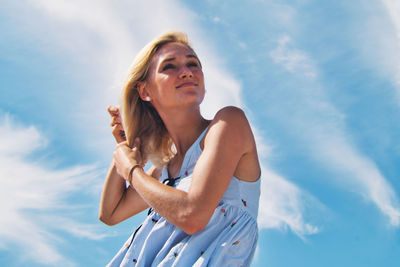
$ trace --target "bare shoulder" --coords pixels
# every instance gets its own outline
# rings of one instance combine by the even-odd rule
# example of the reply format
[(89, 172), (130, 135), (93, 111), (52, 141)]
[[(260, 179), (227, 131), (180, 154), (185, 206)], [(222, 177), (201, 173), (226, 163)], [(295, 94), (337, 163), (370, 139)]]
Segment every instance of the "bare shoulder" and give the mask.
[(256, 181), (260, 176), (260, 168), (255, 141), (250, 125), (244, 113), (240, 108), (229, 106), (218, 111), (211, 123), (204, 139), (202, 140), (204, 149), (203, 151), (207, 151), (208, 156), (215, 154), (219, 161), (226, 167), (233, 162), (233, 175), (239, 179), (250, 182)]
[(203, 141), (206, 146), (208, 142), (221, 141), (223, 140), (232, 142), (235, 146), (239, 145), (243, 145), (243, 150), (248, 150), (248, 148), (253, 142), (253, 135), (249, 123), (243, 110), (237, 107), (232, 106), (228, 106), (223, 108), (218, 111), (213, 119), (210, 124), (209, 129)]
[(227, 106), (218, 111), (215, 116), (210, 125), (210, 127), (217, 126), (216, 128), (224, 128), (224, 130), (227, 130), (234, 135), (240, 135), (236, 137), (244, 137), (244, 135), (251, 133), (250, 125), (245, 114), (243, 110), (237, 107), (231, 106)]
[(233, 106), (228, 106), (219, 110), (216, 114), (213, 120), (213, 121), (217, 120), (221, 120), (228, 121), (232, 123), (242, 123), (246, 122), (247, 124), (247, 119), (243, 110), (237, 107)]

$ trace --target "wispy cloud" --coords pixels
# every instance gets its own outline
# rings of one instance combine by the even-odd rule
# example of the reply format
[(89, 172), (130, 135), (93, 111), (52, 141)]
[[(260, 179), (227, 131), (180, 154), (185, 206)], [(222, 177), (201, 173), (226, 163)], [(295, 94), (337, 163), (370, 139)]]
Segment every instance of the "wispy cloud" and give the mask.
[[(62, 262), (63, 266), (74, 265), (56, 248), (62, 238), (53, 231), (62, 230), (69, 233), (73, 229), (81, 229), (70, 234), (77, 236), (92, 239), (102, 238), (96, 226), (82, 223), (74, 219), (74, 214), (85, 211), (80, 207), (69, 202), (68, 197), (73, 193), (79, 192), (83, 194), (90, 192), (91, 184), (98, 176), (93, 166), (77, 166), (67, 169), (55, 170), (45, 167), (43, 163), (28, 160), (27, 157), (46, 144), (46, 140), (34, 126), (27, 127), (18, 126), (6, 115), (0, 122), (0, 198), (1, 203), (0, 208), (1, 215), (0, 220), (0, 247), (7, 250), (8, 248), (17, 247), (23, 252), (18, 255), (25, 255), (18, 260), (32, 260), (44, 264), (54, 264)], [(53, 217), (48, 217), (49, 213), (53, 213)]]
[[(115, 57), (121, 59), (117, 68), (119, 74), (106, 74), (112, 77), (118, 77), (125, 72), (138, 49), (151, 39), (167, 30), (176, 29), (186, 31), (189, 35), (199, 56), (202, 60), (205, 73), (207, 92), (206, 98), (202, 106), (202, 111), (209, 119), (220, 108), (227, 105), (233, 105), (244, 107), (241, 95), (241, 85), (224, 66), (222, 57), (214, 52), (206, 33), (196, 24), (196, 14), (176, 1), (149, 1), (145, 3), (141, 1), (123, 1), (118, 5), (111, 6), (105, 1), (97, 1), (95, 5), (88, 2), (36, 1), (36, 5), (46, 11), (48, 16), (52, 18), (57, 23), (78, 22), (86, 27), (90, 33), (97, 33), (109, 46), (108, 48)], [(260, 213), (261, 227), (280, 227), (287, 225), (299, 234), (315, 233), (316, 229), (306, 223), (302, 218), (303, 207), (302, 191), (294, 185), (286, 181), (281, 177), (275, 174), (264, 166), (265, 172), (269, 177), (263, 185)], [(89, 126), (96, 129), (101, 128), (98, 124), (109, 125), (105, 119), (93, 120), (93, 116), (100, 118), (105, 115), (99, 112), (94, 115), (92, 111)], [(110, 88), (116, 89), (105, 94), (108, 95), (107, 100), (116, 99), (119, 90), (115, 84), (115, 79), (110, 79)], [(106, 106), (105, 101), (99, 99), (99, 105), (98, 110), (102, 110)], [(279, 203), (282, 199), (291, 200), (283, 206)], [(128, 9), (136, 16), (124, 16), (120, 14), (127, 14)], [(258, 145), (264, 148), (269, 147), (259, 140)], [(273, 195), (267, 192), (279, 188)], [(119, 46), (122, 42), (130, 45)], [(98, 75), (104, 77), (105, 73), (98, 73)], [(107, 131), (103, 136), (109, 136)], [(93, 11), (100, 11), (99, 15)], [(151, 8), (151, 12), (145, 12)]]
[(400, 4), (398, 1), (394, 0), (381, 0), (384, 5), (385, 6), (390, 17), (393, 22), (394, 26), (396, 27), (397, 33), (397, 37), (400, 41)]
[(361, 194), (366, 199), (373, 202), (380, 210), (384, 214), (388, 217), (391, 225), (398, 227), (400, 226), (400, 204), (397, 196), (392, 187), (379, 170), (372, 160), (362, 155), (346, 140), (340, 135), (324, 135), (322, 139), (328, 138), (329, 142), (321, 140), (322, 135), (317, 142), (317, 153), (325, 159), (331, 159), (331, 167), (343, 170), (354, 180), (349, 182), (339, 178), (337, 180), (344, 184), (355, 184), (357, 189), (355, 191)]
[(265, 140), (256, 127), (252, 127), (256, 142), (261, 164), (261, 190), (259, 214), (258, 221), (260, 229), (276, 229), (285, 230), (289, 229), (298, 236), (303, 239), (308, 235), (316, 234), (321, 231), (320, 224), (323, 221), (309, 220), (316, 214), (328, 214), (327, 208), (317, 199), (280, 175), (271, 169), (266, 163), (274, 155), (276, 147), (271, 142)]
[(262, 190), (263, 194), (261, 194), (259, 216), (259, 224), (261, 228), (272, 228), (285, 229), (289, 228), (300, 237), (304, 238), (307, 235), (319, 233), (320, 228), (312, 223), (308, 222), (305, 213), (311, 213), (313, 214), (326, 212), (325, 207), (316, 199), (309, 194), (301, 190), (296, 186), (263, 166), (262, 171)]
[(400, 44), (399, 46), (400, 40), (400, 2), (396, 0), (381, 0), (381, 1), (385, 7), (390, 18), (392, 22), (396, 32), (396, 37), (394, 42), (396, 43), (397, 51), (390, 51), (390, 55), (387, 56), (390, 57), (395, 57), (395, 61), (396, 59), (394, 74), (395, 72), (394, 82), (397, 87), (397, 93), (399, 102), (400, 104), (400, 53), (399, 55), (400, 48)]
[[(163, 1), (155, 0), (143, 2), (139, 1), (120, 1), (118, 5), (111, 5), (109, 1), (100, 0), (95, 3), (91, 1), (30, 1), (31, 5), (47, 16), (53, 25), (58, 24), (69, 37), (76, 39), (85, 39), (85, 42), (75, 43), (73, 47), (67, 47), (71, 53), (88, 55), (88, 43), (92, 44), (95, 48), (89, 58), (108, 58), (104, 62), (105, 67), (98, 68), (97, 62), (93, 62), (93, 71), (90, 78), (99, 77), (107, 83), (85, 88), (85, 92), (81, 95), (79, 107), (74, 114), (79, 123), (78, 127), (87, 127), (84, 132), (94, 131), (99, 134), (99, 138), (88, 140), (87, 145), (94, 149), (98, 148), (102, 149), (103, 144), (111, 144), (109, 136), (108, 119), (105, 109), (107, 105), (119, 103), (120, 89), (128, 69), (134, 57), (142, 46), (163, 32), (174, 30), (181, 30), (188, 33), (200, 58), (204, 59), (203, 65), (206, 79), (207, 93), (202, 109), (203, 114), (210, 118), (222, 107), (228, 105), (242, 105), (240, 94), (240, 85), (222, 65), (221, 61), (207, 41), (207, 36), (195, 23), (197, 15), (176, 1)], [(56, 33), (50, 33), (44, 38), (52, 38), (62, 46), (66, 46)], [(97, 100), (93, 102), (92, 95), (96, 95)], [(97, 35), (98, 39), (90, 38)]]
[(371, 159), (363, 155), (351, 141), (350, 134), (346, 131), (345, 118), (328, 100), (318, 80), (318, 72), (312, 60), (307, 55), (292, 44), (289, 36), (285, 35), (279, 39), (277, 48), (269, 53), (273, 60), (295, 76), (299, 82), (297, 87), (291, 91), (296, 97), (296, 105), (289, 106), (285, 119), (290, 128), (296, 129), (302, 139), (309, 143), (315, 159), (332, 169), (347, 173), (348, 181), (338, 178), (341, 183), (348, 185), (350, 183), (355, 185), (355, 191), (361, 194), (376, 205), (382, 213), (389, 217), (391, 225), (400, 227), (400, 207), (396, 193)]
[(291, 49), (287, 46), (291, 46), (291, 39), (289, 35), (283, 35), (278, 41), (278, 45), (276, 49), (270, 52), (270, 55), (274, 62), (278, 64), (282, 64), (288, 71), (295, 74), (296, 73), (311, 78), (315, 78), (317, 75), (315, 67), (313, 66), (305, 52), (295, 49)]

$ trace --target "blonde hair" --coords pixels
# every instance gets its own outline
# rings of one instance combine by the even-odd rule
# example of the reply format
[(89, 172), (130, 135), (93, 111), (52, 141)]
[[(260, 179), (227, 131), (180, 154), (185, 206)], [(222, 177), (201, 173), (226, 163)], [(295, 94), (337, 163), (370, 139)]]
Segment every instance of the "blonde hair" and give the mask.
[(144, 101), (140, 98), (138, 90), (138, 84), (144, 81), (148, 78), (151, 61), (155, 54), (165, 45), (172, 42), (182, 43), (192, 50), (186, 34), (181, 32), (170, 32), (160, 36), (145, 46), (139, 53), (134, 60), (131, 66), (126, 83), (123, 87), (122, 98), (122, 117), (126, 136), (129, 147), (133, 146), (135, 138), (139, 137), (141, 141), (141, 149), (142, 157), (144, 161), (150, 160), (154, 165), (159, 166), (166, 165), (175, 154), (172, 148), (172, 140), (161, 118), (156, 110), (150, 102)]

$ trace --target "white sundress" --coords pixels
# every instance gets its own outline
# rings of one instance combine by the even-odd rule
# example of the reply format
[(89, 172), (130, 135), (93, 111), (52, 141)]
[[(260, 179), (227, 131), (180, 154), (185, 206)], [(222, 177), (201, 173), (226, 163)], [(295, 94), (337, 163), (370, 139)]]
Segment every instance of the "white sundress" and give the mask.
[[(166, 220), (153, 210), (149, 214), (141, 226), (131, 236), (107, 266), (111, 267), (118, 266), (138, 266), (142, 267), (153, 266), (230, 266), (249, 266), (254, 254), (258, 237), (257, 217), (260, 191), (260, 178), (255, 182), (248, 182), (232, 177), (230, 184), (218, 205), (205, 229), (193, 235), (189, 235)], [(207, 127), (188, 150), (181, 165), (187, 167), (181, 169), (180, 177), (173, 186), (181, 190), (188, 191), (191, 181), (191, 176), (196, 163), (202, 151), (200, 143), (207, 129)], [(168, 172), (165, 166), (159, 181), (168, 180)]]

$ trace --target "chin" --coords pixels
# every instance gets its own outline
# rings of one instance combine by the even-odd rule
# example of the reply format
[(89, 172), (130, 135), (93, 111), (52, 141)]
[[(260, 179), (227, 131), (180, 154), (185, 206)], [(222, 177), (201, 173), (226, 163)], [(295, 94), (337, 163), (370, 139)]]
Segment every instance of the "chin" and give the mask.
[(186, 96), (183, 100), (182, 98), (181, 104), (185, 106), (199, 106), (202, 102), (204, 98), (205, 97), (201, 97), (198, 95), (193, 95), (189, 96)]
[(197, 102), (202, 102), (204, 98), (204, 93), (201, 93), (197, 91), (187, 91), (183, 93), (182, 98), (183, 102), (189, 101), (190, 102), (194, 101)]

